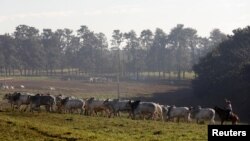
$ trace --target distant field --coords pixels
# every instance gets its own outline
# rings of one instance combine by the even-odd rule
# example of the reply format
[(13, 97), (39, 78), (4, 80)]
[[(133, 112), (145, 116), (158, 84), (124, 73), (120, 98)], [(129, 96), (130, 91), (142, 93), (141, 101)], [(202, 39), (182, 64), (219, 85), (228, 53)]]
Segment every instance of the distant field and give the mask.
[(0, 112), (0, 140), (8, 141), (15, 140), (24, 141), (31, 140), (29, 141), (50, 140), (65, 140), (72, 141), (76, 140), (97, 141), (115, 141), (119, 140), (134, 141), (140, 140), (147, 141), (194, 141), (196, 140), (203, 141), (207, 140), (207, 125), (199, 125), (192, 123), (177, 123), (156, 121), (142, 120), (133, 120), (125, 118), (114, 118), (96, 117), (92, 117), (80, 115), (61, 114), (49, 113), (36, 113), (32, 114), (28, 112), (29, 113), (9, 112)]
[[(35, 93), (50, 93), (54, 95), (60, 94), (69, 95), (75, 96), (80, 98), (80, 97), (84, 98), (93, 96), (101, 98), (117, 98), (117, 83), (113, 82), (107, 83), (87, 83), (83, 81), (75, 81), (77, 80), (66, 81), (55, 79), (47, 77), (8, 77), (10, 78), (0, 79), (0, 83), (4, 83), (10, 86), (11, 85), (16, 88), (13, 90), (1, 90), (0, 95), (10, 92), (19, 91), (25, 91)], [(172, 91), (178, 89), (178, 86), (159, 84), (140, 83), (132, 82), (120, 82), (120, 95), (122, 98), (126, 98), (140, 96), (148, 96), (156, 92), (162, 93), (160, 92)], [(20, 85), (24, 85), (26, 89), (20, 89)], [(53, 91), (51, 91), (49, 87), (53, 87), (56, 89)]]

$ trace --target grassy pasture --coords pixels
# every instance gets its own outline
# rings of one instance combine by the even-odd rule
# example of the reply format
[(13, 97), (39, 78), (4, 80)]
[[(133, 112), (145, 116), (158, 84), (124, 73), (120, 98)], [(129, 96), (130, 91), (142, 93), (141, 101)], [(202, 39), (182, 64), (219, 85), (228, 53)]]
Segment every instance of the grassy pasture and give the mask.
[[(71, 141), (75, 140), (104, 141), (113, 141), (122, 140), (131, 141), (135, 140), (154, 141), (184, 141), (207, 140), (207, 124), (184, 123), (184, 122), (179, 123), (144, 120), (132, 120), (125, 117), (108, 118), (104, 117), (92, 117), (74, 114), (61, 114), (41, 112), (42, 113), (16, 112), (8, 111), (9, 106), (6, 102), (2, 101), (0, 107), (0, 140), (17, 140), (24, 141), (31, 140), (29, 141), (40, 140), (67, 140)], [(78, 81), (65, 81), (42, 77), (43, 78), (35, 77), (26, 78), (22, 77), (14, 78), (4, 80), (6, 84), (15, 86), (15, 90), (0, 90), (0, 99), (6, 93), (17, 91), (23, 91), (35, 93), (50, 93), (54, 95), (59, 94), (70, 95), (82, 98), (93, 96), (101, 98), (114, 98), (117, 96), (116, 83), (98, 83), (94, 84)], [(125, 98), (136, 97), (149, 97), (154, 93), (162, 93), (170, 91), (174, 91), (182, 88), (182, 86), (142, 83), (135, 83), (121, 82), (121, 97)], [(24, 85), (25, 89), (18, 88), (19, 85)], [(55, 87), (55, 91), (49, 90), (49, 87)]]
[(44, 112), (40, 113), (36, 113), (4, 112), (0, 112), (0, 140), (18, 140), (22, 141), (31, 140), (78, 140), (101, 141), (106, 141), (127, 140), (131, 141), (135, 140), (158, 141), (162, 140), (167, 141), (184, 141), (207, 140), (207, 126), (203, 124), (204, 125), (199, 125), (191, 123), (177, 123), (156, 121), (142, 120), (133, 120), (125, 118), (87, 117), (89, 116), (78, 115), (47, 113)]

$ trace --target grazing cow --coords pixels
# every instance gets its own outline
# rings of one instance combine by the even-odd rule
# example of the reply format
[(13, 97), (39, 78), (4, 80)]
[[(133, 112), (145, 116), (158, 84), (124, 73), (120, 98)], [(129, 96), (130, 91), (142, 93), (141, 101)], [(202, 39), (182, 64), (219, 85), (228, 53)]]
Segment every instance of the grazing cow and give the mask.
[(192, 108), (191, 109), (191, 117), (197, 120), (195, 121), (198, 123), (200, 122), (198, 121), (210, 120), (210, 124), (214, 124), (216, 122), (214, 121), (215, 115), (215, 110), (211, 108), (201, 108), (199, 105), (196, 109)]
[(90, 83), (102, 83), (107, 82), (107, 78), (103, 77), (90, 77), (89, 80)]
[(50, 87), (48, 88), (52, 91), (55, 91), (55, 88), (54, 87)]
[(9, 86), (7, 85), (2, 85), (2, 87), (0, 88), (5, 89), (9, 89)]
[(107, 116), (109, 112), (109, 109), (104, 105), (104, 101), (106, 100), (95, 99), (93, 96), (92, 98), (90, 98), (86, 100), (85, 109), (85, 115), (93, 115), (94, 112), (97, 116), (98, 111), (99, 112), (103, 113), (102, 114), (102, 116), (104, 111), (106, 114)]
[(14, 106), (16, 105), (17, 107), (15, 108), (19, 109), (21, 105), (26, 105), (26, 108), (24, 110), (25, 112), (27, 108), (30, 103), (30, 96), (34, 95), (29, 93), (23, 93), (15, 92), (12, 94), (6, 94), (4, 97), (5, 100), (6, 98), (11, 105), (12, 110), (14, 110)]
[(73, 110), (77, 110), (79, 109), (81, 110), (80, 114), (83, 114), (85, 103), (82, 99), (77, 99), (75, 98), (73, 99), (69, 97), (65, 97), (67, 98), (62, 99), (61, 103), (62, 107), (65, 111), (69, 111), (70, 114), (71, 112), (72, 114)]
[(26, 87), (24, 85), (20, 85), (20, 88), (23, 89)]
[(190, 116), (190, 109), (187, 107), (181, 107), (171, 106), (168, 110), (168, 115), (167, 113), (169, 121), (171, 119), (177, 118), (177, 121), (178, 123), (180, 118), (184, 118), (187, 122), (191, 121)]
[(155, 119), (155, 118), (157, 114), (157, 104), (152, 102), (142, 102), (139, 100), (133, 102), (129, 101), (128, 103), (131, 107), (133, 117), (132, 115), (132, 119), (135, 119), (136, 117), (136, 115), (139, 115), (142, 119), (143, 117), (143, 120), (145, 115), (149, 115), (148, 119), (149, 118), (151, 119)]
[(36, 94), (35, 96), (31, 96), (30, 99), (30, 111), (33, 112), (33, 110), (40, 110), (40, 106), (45, 106), (46, 110), (46, 111), (50, 112), (53, 111), (53, 106), (55, 103), (55, 97), (51, 95), (47, 94), (49, 95)]
[(128, 105), (129, 100), (124, 100), (116, 99), (112, 100), (109, 99), (105, 100), (103, 104), (108, 108), (110, 112), (109, 117), (111, 117), (112, 112), (114, 116), (115, 116), (119, 115), (120, 117), (120, 112), (119, 114), (120, 111), (129, 112), (129, 116), (131, 116), (130, 111), (131, 111), (131, 107), (129, 106)]
[(90, 77), (89, 80), (90, 83), (94, 83), (94, 77)]

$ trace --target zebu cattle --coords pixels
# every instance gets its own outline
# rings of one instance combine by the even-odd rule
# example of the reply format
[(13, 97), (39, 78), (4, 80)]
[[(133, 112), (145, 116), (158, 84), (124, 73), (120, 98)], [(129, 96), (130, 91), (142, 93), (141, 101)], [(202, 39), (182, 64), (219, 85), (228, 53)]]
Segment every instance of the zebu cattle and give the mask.
[(37, 94), (34, 96), (30, 96), (30, 111), (33, 112), (33, 110), (40, 110), (40, 106), (45, 106), (47, 112), (48, 111), (50, 112), (53, 111), (53, 106), (55, 103), (55, 97), (51, 95), (45, 95)]
[(108, 79), (104, 77), (90, 77), (89, 80), (90, 83), (103, 83), (108, 81)]
[(112, 100), (109, 99), (105, 100), (103, 104), (107, 107), (110, 111), (109, 117), (111, 117), (112, 112), (114, 116), (121, 115), (118, 113), (123, 111), (125, 112), (129, 112), (129, 116), (131, 116), (130, 110), (131, 112), (131, 107), (129, 106), (128, 105), (129, 100), (124, 100), (116, 99)]
[(99, 112), (103, 113), (102, 114), (102, 116), (104, 111), (106, 114), (107, 116), (109, 112), (108, 108), (104, 105), (104, 101), (106, 100), (95, 99), (93, 96), (92, 98), (90, 98), (86, 100), (85, 109), (85, 115), (93, 115), (94, 112), (97, 116), (98, 111)]
[(157, 108), (156, 111), (156, 115), (159, 119), (163, 121), (163, 110), (161, 105), (156, 103)]
[(74, 111), (72, 110), (76, 110), (80, 109), (81, 110), (80, 114), (82, 114), (84, 110), (85, 102), (81, 99), (77, 99), (75, 98), (73, 99), (69, 97), (67, 97), (61, 100), (62, 109), (66, 110), (64, 111), (69, 111), (71, 113)]
[(177, 118), (177, 121), (178, 123), (180, 118), (184, 118), (187, 122), (191, 121), (190, 116), (190, 109), (187, 107), (179, 107), (171, 106), (168, 110), (168, 115), (167, 113), (169, 121), (170, 119)]
[[(3, 98), (3, 100), (8, 100), (8, 103), (12, 104), (11, 105), (11, 109), (14, 110), (14, 97), (13, 97), (15, 93), (13, 94), (7, 93), (9, 94), (5, 94)], [(16, 100), (16, 95), (15, 98)]]
[(210, 124), (214, 124), (216, 122), (214, 121), (215, 115), (215, 110), (211, 108), (204, 108), (198, 107), (195, 109), (191, 109), (191, 118), (192, 116), (195, 120), (196, 118), (197, 123), (199, 123), (199, 121), (210, 120)]
[(167, 121), (168, 119), (168, 111), (170, 106), (168, 105), (164, 106), (166, 105), (160, 105), (162, 108), (162, 113), (164, 121)]
[(4, 89), (9, 89), (9, 86), (7, 85), (2, 85), (1, 88)]
[(66, 96), (60, 94), (55, 97), (56, 101), (55, 99), (56, 103), (55, 101), (56, 105), (56, 109), (57, 107), (56, 111), (60, 113), (62, 112), (62, 108), (63, 104), (62, 106), (62, 100), (66, 98)]
[(6, 98), (11, 105), (12, 110), (14, 110), (14, 106), (16, 105), (17, 107), (15, 108), (19, 109), (21, 105), (26, 105), (26, 108), (24, 109), (25, 111), (30, 103), (30, 96), (34, 95), (29, 93), (23, 93), (15, 92), (12, 94), (6, 94), (4, 97), (5, 100)]
[(10, 86), (10, 89), (14, 90), (16, 88), (14, 86)]
[(136, 117), (136, 115), (138, 115), (142, 118), (143, 116), (143, 119), (145, 115), (149, 115), (149, 117), (147, 118), (155, 119), (155, 118), (157, 114), (157, 104), (152, 102), (141, 102), (140, 100), (136, 100), (138, 101), (132, 102), (130, 100), (128, 104), (131, 106), (133, 117), (131, 118), (135, 119)]
[(55, 87), (49, 87), (49, 90), (54, 91), (56, 90)]

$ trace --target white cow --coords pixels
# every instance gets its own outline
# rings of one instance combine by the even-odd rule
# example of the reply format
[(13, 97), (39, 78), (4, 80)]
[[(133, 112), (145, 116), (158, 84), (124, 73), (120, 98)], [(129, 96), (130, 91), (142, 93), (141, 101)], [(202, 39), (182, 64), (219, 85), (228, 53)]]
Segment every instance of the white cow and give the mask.
[(157, 109), (156, 113), (158, 117), (161, 121), (164, 121), (163, 114), (163, 109), (161, 105), (160, 104), (156, 104), (157, 108), (156, 111)]
[(142, 119), (143, 117), (143, 120), (145, 115), (149, 115), (148, 119), (149, 118), (152, 119), (156, 119), (158, 108), (156, 107), (158, 107), (156, 103), (150, 102), (144, 102), (136, 101), (134, 102), (129, 102), (130, 107), (131, 106), (133, 117), (131, 118), (135, 119), (136, 117), (136, 115), (139, 115)]
[(193, 109), (191, 110), (191, 114), (194, 119), (196, 119), (196, 122), (199, 123), (199, 121), (203, 121), (208, 120), (210, 121), (210, 124), (214, 124), (216, 122), (214, 121), (215, 115), (215, 110), (211, 108), (204, 108), (198, 107), (197, 109)]
[(50, 87), (48, 88), (52, 91), (55, 91), (55, 87)]
[(10, 86), (10, 89), (14, 90), (15, 89), (14, 86)]
[(178, 123), (180, 118), (184, 118), (187, 122), (190, 122), (191, 121), (190, 114), (190, 109), (187, 107), (179, 107), (171, 106), (168, 110), (168, 119), (172, 119), (177, 118), (177, 121)]

